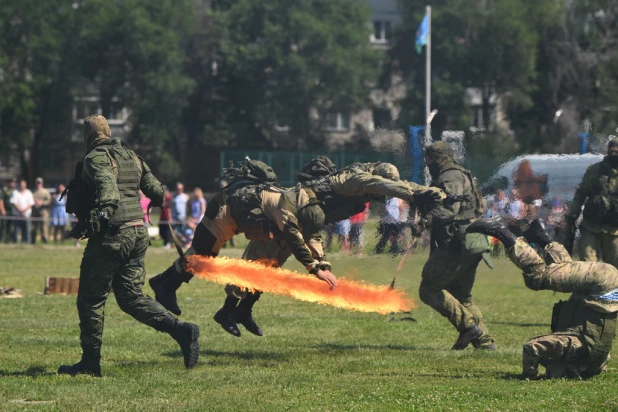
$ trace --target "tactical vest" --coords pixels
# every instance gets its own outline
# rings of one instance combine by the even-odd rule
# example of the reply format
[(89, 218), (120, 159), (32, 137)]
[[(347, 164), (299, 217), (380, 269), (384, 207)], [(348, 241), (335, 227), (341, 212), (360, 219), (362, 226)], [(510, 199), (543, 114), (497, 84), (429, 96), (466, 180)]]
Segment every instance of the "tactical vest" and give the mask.
[(553, 310), (551, 328), (552, 332), (570, 332), (584, 336), (587, 345), (590, 351), (590, 355), (586, 359), (578, 360), (577, 363), (588, 366), (591, 370), (599, 369), (606, 359), (611, 350), (613, 340), (616, 334), (616, 324), (617, 312), (605, 314), (592, 309), (577, 301), (569, 300), (556, 303)]
[(237, 185), (223, 191), (220, 203), (225, 197), (225, 202), (230, 205), (231, 213), (232, 217), (236, 223), (239, 232), (244, 233), (245, 237), (250, 240), (264, 240), (274, 238), (280, 232), (276, 224), (269, 218), (265, 214), (262, 208), (261, 192), (265, 189), (275, 187), (268, 184), (261, 184), (259, 185)]
[(112, 145), (112, 149), (109, 152), (114, 161), (116, 181), (120, 196), (118, 207), (111, 217), (110, 222), (114, 225), (120, 225), (130, 221), (143, 220), (144, 214), (139, 201), (139, 194), (142, 171), (138, 164), (139, 160), (133, 152), (121, 145), (119, 141)]
[(612, 169), (605, 159), (600, 164), (598, 179), (595, 179), (593, 186), (584, 207), (583, 216), (588, 220), (601, 225), (618, 226), (618, 171)]
[(446, 172), (452, 170), (457, 170), (464, 174), (470, 183), (470, 192), (462, 194), (468, 198), (462, 201), (460, 207), (458, 214), (455, 217), (455, 221), (463, 221), (481, 217), (483, 214), (483, 202), (481, 194), (476, 185), (476, 180), (471, 172), (463, 167), (455, 163), (449, 163), (440, 172), (441, 175)]

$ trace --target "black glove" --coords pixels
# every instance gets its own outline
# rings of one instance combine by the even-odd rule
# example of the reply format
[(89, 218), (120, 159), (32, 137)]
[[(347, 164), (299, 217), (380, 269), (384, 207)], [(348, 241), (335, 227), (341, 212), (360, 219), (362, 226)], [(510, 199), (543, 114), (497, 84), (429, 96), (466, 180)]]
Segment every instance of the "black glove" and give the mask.
[(78, 221), (72, 228), (70, 232), (70, 237), (79, 240), (87, 238), (92, 234), (92, 225), (87, 221), (82, 220), (78, 220)]
[(440, 194), (437, 191), (427, 190), (422, 192), (415, 192), (413, 196), (413, 201), (416, 206), (420, 209), (429, 208), (438, 204), (442, 201)]

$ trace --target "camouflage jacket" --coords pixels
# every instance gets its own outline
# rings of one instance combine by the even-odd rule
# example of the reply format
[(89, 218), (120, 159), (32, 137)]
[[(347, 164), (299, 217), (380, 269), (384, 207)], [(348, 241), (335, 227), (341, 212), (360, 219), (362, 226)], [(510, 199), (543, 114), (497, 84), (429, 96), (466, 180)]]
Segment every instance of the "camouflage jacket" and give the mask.
[(394, 197), (410, 201), (415, 191), (438, 190), (406, 181), (393, 181), (356, 168), (350, 168), (307, 184), (312, 189), (322, 204), (326, 217), (326, 223), (332, 223), (346, 219), (364, 210), (366, 202), (373, 200), (377, 197), (381, 197), (377, 200), (385, 201), (385, 197)]
[(618, 235), (618, 172), (612, 173), (603, 172), (608, 168), (604, 161), (589, 166), (584, 175), (580, 184), (577, 188), (570, 206), (568, 215), (571, 222), (575, 222), (579, 216), (583, 206), (585, 206), (582, 227), (596, 233), (606, 233), (614, 235)]
[(310, 197), (305, 190), (300, 188), (288, 189), (280, 188), (270, 184), (257, 184), (239, 181), (219, 192), (208, 204), (205, 218), (215, 219), (222, 207), (229, 205), (231, 215), (237, 227), (238, 233), (244, 233), (248, 239), (265, 239), (272, 238), (285, 241), (289, 246), (296, 259), (305, 266), (308, 271), (312, 272), (321, 264), (319, 259), (324, 257), (319, 231), (324, 223), (324, 215), (318, 205), (309, 203)]
[(432, 186), (442, 189), (447, 196), (455, 196), (464, 197), (468, 200), (439, 205), (432, 209), (429, 214), (428, 219), (431, 230), (431, 239), (432, 245), (443, 246), (449, 244), (456, 238), (463, 242), (465, 248), (475, 252), (482, 252), (487, 248), (486, 237), (478, 234), (465, 234), (465, 227), (473, 220), (481, 216), (482, 212), (482, 206), (479, 202), (480, 196), (473, 177), (470, 172), (455, 163), (447, 163), (441, 166), (441, 171), (438, 177), (432, 182)]
[[(91, 209), (101, 210), (107, 208), (113, 212), (117, 209), (120, 201), (120, 192), (117, 183), (118, 172), (117, 165), (108, 151), (113, 150), (126, 150), (134, 154), (128, 149), (123, 147), (119, 139), (115, 138), (107, 140), (91, 149), (84, 158), (81, 178), (92, 197), (87, 200)], [(152, 173), (145, 161), (135, 155), (139, 172), (139, 189), (152, 201), (153, 205), (162, 205), (165, 193), (163, 186)], [(139, 200), (137, 196), (135, 200), (139, 206)]]

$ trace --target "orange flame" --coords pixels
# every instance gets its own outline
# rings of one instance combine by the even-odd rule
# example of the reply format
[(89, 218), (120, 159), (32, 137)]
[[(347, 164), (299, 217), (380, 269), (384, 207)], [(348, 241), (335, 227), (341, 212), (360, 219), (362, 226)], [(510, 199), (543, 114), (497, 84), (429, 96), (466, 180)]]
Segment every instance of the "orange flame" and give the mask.
[(414, 302), (406, 296), (404, 291), (399, 289), (390, 290), (388, 286), (378, 286), (366, 284), (344, 279), (338, 279), (338, 286), (333, 290), (324, 282), (312, 276), (306, 276), (290, 270), (270, 267), (255, 261), (249, 261), (224, 257), (218, 257), (214, 258), (196, 255), (187, 256), (186, 269), (197, 277), (222, 284), (232, 284), (253, 291), (257, 290), (280, 295), (293, 297), (300, 300), (331, 305), (339, 308), (364, 312), (375, 312), (383, 314), (394, 312), (405, 312), (414, 307)]

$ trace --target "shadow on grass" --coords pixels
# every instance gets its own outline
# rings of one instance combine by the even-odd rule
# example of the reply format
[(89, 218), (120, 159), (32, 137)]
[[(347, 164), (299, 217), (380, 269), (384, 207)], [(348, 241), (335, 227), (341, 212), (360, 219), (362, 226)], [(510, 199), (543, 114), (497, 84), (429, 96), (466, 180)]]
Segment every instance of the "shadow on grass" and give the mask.
[(496, 322), (492, 321), (491, 324), (500, 325), (516, 326), (527, 327), (550, 327), (550, 324), (544, 323), (528, 323), (508, 322)]
[(522, 379), (521, 374), (511, 373), (499, 373), (497, 374), (496, 374), (498, 379), (499, 378), (505, 380), (516, 380), (521, 381)]
[(10, 371), (0, 370), (0, 377), (31, 377), (36, 378), (36, 377), (56, 375), (56, 373), (47, 371), (44, 366), (33, 366), (24, 371)]
[(420, 347), (408, 345), (394, 345), (390, 344), (376, 345), (369, 344), (351, 345), (347, 345), (335, 343), (323, 343), (312, 347), (323, 351), (342, 350), (400, 350), (405, 351), (424, 350), (437, 351), (442, 349), (427, 347)]
[[(251, 352), (229, 351), (220, 351), (207, 349), (205, 350), (200, 350), (200, 356), (224, 357), (247, 360), (268, 360), (287, 361), (286, 357), (279, 353), (271, 352)], [(162, 354), (166, 356), (174, 358), (179, 358), (183, 356), (181, 351), (171, 351)]]

